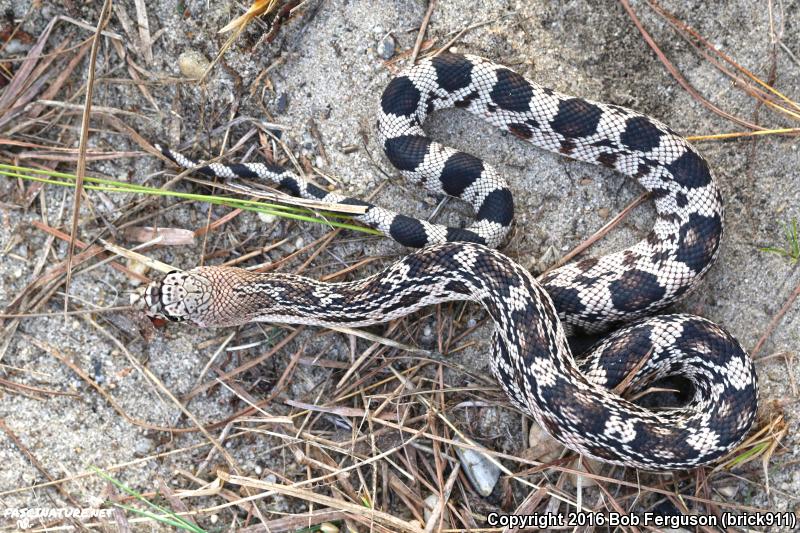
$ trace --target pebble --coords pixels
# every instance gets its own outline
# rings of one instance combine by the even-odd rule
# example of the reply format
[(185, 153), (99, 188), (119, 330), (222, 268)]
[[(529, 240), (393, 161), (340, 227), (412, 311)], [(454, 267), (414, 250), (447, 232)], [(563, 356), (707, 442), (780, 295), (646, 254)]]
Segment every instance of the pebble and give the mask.
[(387, 60), (393, 57), (395, 53), (396, 49), (396, 41), (392, 35), (387, 35), (378, 43), (377, 50), (378, 55), (383, 59)]
[(556, 249), (550, 244), (544, 252), (534, 266), (534, 269), (539, 272), (542, 272), (546, 270), (556, 263), (560, 257), (560, 255)]
[(214, 514), (210, 516), (209, 519), (212, 524), (216, 524), (218, 522), (219, 518), (220, 517), (216, 514)]
[(536, 423), (532, 423), (529, 433), (529, 448), (532, 453), (531, 457), (537, 461), (548, 462), (555, 460), (559, 457), (563, 449), (562, 445), (548, 434)]
[(426, 521), (430, 519), (430, 517), (438, 502), (438, 496), (434, 494), (431, 494), (424, 499), (424, 503), (423, 516)]
[(201, 53), (195, 50), (187, 50), (178, 56), (178, 67), (183, 76), (192, 79), (198, 79), (203, 76), (210, 64), (207, 58)]
[(276, 114), (284, 114), (288, 110), (289, 100), (288, 94), (284, 92), (280, 92), (277, 96), (274, 103), (274, 109)]
[(17, 39), (13, 39), (7, 43), (4, 51), (6, 55), (19, 55), (28, 51), (32, 47), (28, 44)]
[(738, 485), (729, 485), (727, 486), (718, 487), (717, 489), (720, 494), (721, 495), (729, 500), (735, 497), (738, 491)]
[[(126, 259), (127, 267), (130, 270), (144, 276), (149, 270), (149, 266), (142, 262), (131, 259)], [(139, 279), (133, 278), (129, 281), (132, 286), (138, 286), (142, 283)]]
[(306, 150), (312, 150), (314, 146), (314, 139), (310, 133), (311, 132), (304, 132), (302, 136), (302, 141), (301, 139), (302, 147)]
[(261, 212), (257, 212), (257, 216), (262, 223), (266, 224), (270, 224), (277, 220), (277, 216), (275, 215)]
[(92, 358), (92, 364), (94, 376), (95, 381), (99, 384), (104, 384), (105, 380), (106, 381), (102, 371), (102, 361), (97, 358)]
[(329, 522), (325, 522), (321, 524), (320, 525), (320, 531), (324, 533), (339, 533), (340, 530), (336, 525)]
[(142, 456), (145, 456), (149, 455), (153, 447), (153, 444), (151, 440), (147, 438), (142, 438), (137, 440), (134, 446), (134, 452)]
[(455, 449), (467, 477), (477, 492), (485, 497), (489, 496), (492, 492), (500, 476), (501, 472), (498, 466), (485, 454), (471, 449), (467, 449), (456, 446)]
[[(584, 461), (588, 463), (593, 473), (599, 473), (603, 466), (601, 462), (584, 457), (576, 461), (575, 470), (586, 472), (586, 468), (582, 465)], [(585, 489), (597, 485), (597, 481), (593, 478), (576, 475), (576, 485)]]
[(611, 211), (607, 208), (599, 208), (597, 212), (599, 216), (603, 219), (607, 219)]
[(295, 240), (294, 245), (296, 249), (300, 249), (303, 248), (304, 244), (304, 239), (301, 237), (299, 237)]
[(423, 330), (423, 337), (428, 338), (430, 338), (432, 335), (432, 328), (429, 326), (425, 326)]

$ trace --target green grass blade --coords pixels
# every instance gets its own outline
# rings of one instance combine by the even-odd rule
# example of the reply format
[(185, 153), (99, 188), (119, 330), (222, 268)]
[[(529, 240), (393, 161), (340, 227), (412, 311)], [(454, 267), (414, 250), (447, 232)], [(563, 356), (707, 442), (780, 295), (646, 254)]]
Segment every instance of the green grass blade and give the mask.
[(770, 444), (769, 442), (763, 442), (753, 446), (752, 448), (740, 454), (728, 462), (731, 468), (746, 461), (752, 457), (762, 452), (768, 448)]
[(166, 516), (156, 514), (127, 505), (114, 502), (108, 502), (116, 507), (144, 517), (150, 518), (159, 522), (167, 524), (177, 528), (183, 529), (197, 533), (205, 533), (205, 530), (181, 519), (181, 521), (176, 521)]
[[(164, 515), (179, 523), (181, 527), (188, 530), (201, 532), (204, 531), (193, 524), (185, 520), (169, 509), (160, 506), (151, 502), (138, 492), (124, 484), (112, 476), (91, 464), (89, 468), (99, 476), (108, 481), (121, 490), (149, 507), (158, 511)], [(141, 514), (148, 513), (145, 511), (134, 508), (130, 509)], [(162, 515), (148, 514), (152, 518), (164, 518)], [(115, 505), (122, 506), (114, 502), (109, 502)]]
[[(180, 192), (93, 177), (85, 177), (84, 189), (113, 193), (145, 194), (171, 197), (203, 202), (271, 215), (299, 221), (323, 224), (334, 228), (347, 229), (373, 235), (382, 235), (378, 231), (367, 227), (332, 219), (341, 219), (348, 220), (353, 218), (347, 214), (328, 212), (316, 212), (307, 208), (229, 197)], [(76, 176), (70, 174), (46, 170), (4, 164), (0, 163), (0, 175), (53, 185), (75, 187)]]

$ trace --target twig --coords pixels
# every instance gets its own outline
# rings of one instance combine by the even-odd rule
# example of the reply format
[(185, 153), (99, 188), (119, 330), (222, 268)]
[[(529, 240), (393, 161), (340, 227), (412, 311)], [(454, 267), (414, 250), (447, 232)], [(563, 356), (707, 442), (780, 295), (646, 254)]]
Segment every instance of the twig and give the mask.
[[(54, 478), (28, 447), (27, 447), (10, 427), (6, 424), (5, 419), (0, 419), (0, 427), (8, 437), (20, 450), (28, 459), (31, 463), (49, 482), (53, 482)], [(65, 488), (58, 484), (56, 487), (63, 497), (73, 505), (79, 508), (79, 505)]]
[(799, 283), (778, 312), (773, 317), (770, 321), (766, 329), (754, 347), (751, 352), (751, 357), (755, 358), (775, 329), (780, 321), (800, 294), (800, 285)]
[(645, 192), (635, 199), (629, 204), (617, 215), (592, 235), (566, 254), (553, 265), (539, 275), (539, 279), (542, 279), (544, 275), (553, 270), (562, 266), (587, 249), (603, 237), (629, 215), (631, 211), (637, 207), (649, 197), (650, 192)]
[(627, 0), (619, 0), (625, 10), (647, 43), (655, 53), (658, 58), (680, 85), (694, 98), (706, 107), (715, 113), (727, 119), (737, 123), (745, 127), (756, 130), (764, 129), (763, 127), (746, 121), (728, 113), (719, 108), (704, 97), (685, 79), (675, 66), (666, 56), (643, 26)]
[(411, 64), (415, 64), (424, 38), (425, 33), (434, 9), (436, 5), (436, 0), (429, 0), (428, 8), (420, 26), (414, 46), (411, 56)]
[(73, 206), (70, 239), (68, 244), (64, 304), (64, 311), (68, 309), (69, 291), (72, 273), (72, 261), (77, 235), (80, 211), (81, 198), (83, 193), (83, 185), (86, 168), (86, 155), (88, 146), (89, 128), (97, 57), (101, 40), (100, 35), (102, 30), (108, 21), (112, 4), (111, 0), (105, 0), (100, 14), (91, 48), (85, 92), (85, 97), (79, 145), (79, 155), (76, 173), (75, 193)]

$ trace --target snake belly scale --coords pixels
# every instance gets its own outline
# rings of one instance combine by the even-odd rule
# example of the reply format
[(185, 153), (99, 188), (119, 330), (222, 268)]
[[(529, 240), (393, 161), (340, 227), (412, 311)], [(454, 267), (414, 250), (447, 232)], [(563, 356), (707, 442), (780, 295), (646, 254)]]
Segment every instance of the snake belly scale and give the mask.
[[(635, 321), (672, 303), (697, 284), (717, 256), (722, 230), (722, 205), (719, 190), (705, 160), (684, 139), (658, 121), (628, 109), (565, 95), (538, 85), (507, 68), (475, 56), (444, 54), (420, 62), (391, 81), (382, 95), (377, 132), (388, 158), (405, 176), (433, 192), (453, 195), (469, 202), (477, 213), (475, 222), (463, 229), (436, 225), (321, 189), (283, 167), (265, 163), (201, 164), (196, 171), (226, 179), (241, 177), (262, 180), (302, 197), (367, 206), (367, 211), (356, 219), (407, 246), (422, 248), (375, 276), (357, 282), (327, 284), (301, 277), (278, 274), (255, 274), (235, 268), (205, 267), (170, 274), (137, 294), (135, 304), (151, 315), (211, 326), (240, 324), (253, 321), (358, 326), (382, 323), (433, 303), (468, 299), (482, 304), (495, 323), (490, 366), (511, 400), (566, 446), (590, 457), (622, 465), (658, 470), (691, 467), (715, 460), (741, 441), (755, 418), (757, 387), (752, 361), (733, 337), (711, 321), (688, 315), (668, 315)], [(458, 106), (535, 145), (576, 159), (610, 167), (634, 178), (651, 193), (657, 211), (655, 226), (645, 239), (624, 250), (597, 258), (588, 258), (551, 271), (539, 284), (526, 270), (492, 249), (501, 243), (513, 220), (513, 202), (509, 188), (494, 168), (477, 158), (430, 140), (420, 126), (431, 112)], [(629, 388), (637, 392), (656, 379), (676, 375), (687, 377), (694, 386), (694, 395), (685, 407), (655, 411), (636, 406), (610, 391), (634, 369), (637, 373)], [(578, 363), (569, 351), (565, 333), (575, 330), (595, 332), (632, 320), (599, 344)], [(165, 147), (158, 147), (168, 157), (183, 167), (198, 167), (198, 163)]]

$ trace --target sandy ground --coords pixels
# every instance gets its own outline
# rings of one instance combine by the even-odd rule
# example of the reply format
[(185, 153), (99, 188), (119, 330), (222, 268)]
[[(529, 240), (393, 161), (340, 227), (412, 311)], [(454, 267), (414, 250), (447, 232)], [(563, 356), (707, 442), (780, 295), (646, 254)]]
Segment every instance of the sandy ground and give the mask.
[[(399, 53), (412, 48), (426, 5), (414, 2), (335, 1), (309, 2), (302, 16), (288, 22), (271, 44), (258, 43), (266, 27), (253, 23), (203, 83), (164, 81), (148, 86), (152, 102), (134, 85), (114, 81), (128, 76), (126, 67), (108, 41), (100, 48), (93, 105), (118, 109), (117, 117), (148, 140), (165, 139), (174, 146), (197, 138), (200, 148), (219, 148), (217, 129), (236, 116), (281, 124), (287, 146), (337, 180), (343, 190), (363, 198), (391, 176), (374, 201), (401, 211), (429, 217), (436, 203), (398, 178), (374, 140), (375, 111), (381, 90), (393, 76), (375, 50), (390, 31)], [(27, 319), (21, 323), (1, 361), (4, 379), (71, 393), (67, 396), (25, 394), (3, 386), (0, 417), (54, 479), (81, 475), (91, 464), (104, 469), (140, 460), (114, 471), (114, 476), (140, 491), (154, 490), (159, 479), (176, 488), (198, 487), (179, 471), (189, 471), (208, 481), (225, 461), (216, 453), (197, 471), (209, 452), (208, 440), (196, 433), (174, 435), (145, 429), (123, 419), (104, 398), (53, 355), (61, 352), (106, 388), (124, 411), (153, 425), (189, 427), (193, 425), (138, 367), (140, 361), (178, 398), (209, 377), (199, 374), (229, 332), (170, 326), (145, 339), (131, 315), (103, 319), (103, 328), (127, 346), (127, 354), (82, 317)], [(547, 86), (573, 94), (628, 106), (663, 120), (683, 135), (699, 135), (743, 130), (703, 107), (675, 82), (638, 33), (619, 3), (575, 0), (555, 2), (443, 0), (436, 5), (426, 36), (440, 46), (462, 29), (481, 23), (458, 38), (455, 49), (492, 58)], [(800, 281), (798, 270), (788, 259), (759, 250), (765, 246), (784, 246), (782, 224), (800, 216), (799, 154), (797, 137), (697, 143), (715, 171), (726, 201), (726, 235), (719, 260), (700, 288), (675, 309), (705, 316), (727, 327), (748, 348), (752, 348)], [(506, 136), (467, 114), (454, 110), (434, 116), (425, 127), (433, 137), (494, 163), (509, 180), (517, 206), (516, 228), (504, 251), (530, 268), (573, 248), (641, 193), (637, 185), (609, 171), (553, 155)], [(790, 429), (767, 467), (770, 491), (759, 463), (746, 466), (733, 476), (718, 474), (734, 487), (718, 499), (765, 509), (798, 512), (800, 484), (797, 395), (798, 365), (777, 353), (793, 357), (800, 333), (800, 317), (795, 306), (786, 314), (758, 354), (762, 417), (784, 415)], [(664, 1), (664, 6), (761, 78), (768, 79), (774, 56), (775, 86), (795, 99), (800, 81), (800, 63), (773, 41), (778, 38), (797, 58), (800, 17), (797, 1), (774, 2), (771, 22), (766, 2)], [(186, 0), (181, 12), (172, 1), (146, 3), (153, 44), (151, 62), (130, 42), (126, 51), (151, 79), (180, 78), (177, 56), (191, 50), (213, 59), (224, 39), (215, 32), (242, 11), (238, 3)], [(19, 211), (21, 184), (5, 178), (0, 181), (0, 306), (8, 303), (30, 282), (47, 236), (30, 223), (44, 216), (56, 226), (64, 191), (48, 187), (29, 209)], [(760, 106), (696, 53), (642, 2), (632, 2), (646, 26), (690, 83), (723, 110), (771, 128), (798, 124)], [(84, 505), (105, 489), (95, 476), (81, 477), (54, 488), (25, 490), (47, 479), (6, 432), (0, 438), (2, 508), (68, 505), (67, 496)], [(305, 340), (307, 357), (346, 362), (351, 356), (348, 336), (304, 334), (237, 381), (257, 400), (268, 396), (290, 358)], [(323, 235), (326, 229), (308, 224), (265, 224), (247, 212), (208, 237), (206, 252), (229, 248), (248, 235), (247, 248), (290, 236), (289, 243), (269, 256), (274, 259)], [(307, 475), (280, 438), (252, 433), (225, 443), (245, 476), (301, 479)], [(313, 263), (307, 275), (322, 276), (364, 256), (403, 254), (388, 240), (345, 232)], [(105, 266), (74, 277), (70, 293), (98, 305), (121, 305), (131, 280)], [(487, 408), (480, 416), (500, 416), (502, 423), (461, 428), (491, 449), (519, 455), (526, 444), (518, 416)], [(90, 163), (91, 172), (139, 183), (163, 183), (164, 162), (143, 154)], [(339, 381), (342, 370), (300, 364), (282, 397), (323, 404), (326, 381)], [(227, 348), (259, 342), (254, 348), (226, 352), (217, 364), (227, 370), (264, 353), (284, 329), (244, 327)], [(246, 406), (232, 391), (217, 387), (192, 399), (186, 406), (201, 421), (220, 421)], [(194, 229), (206, 224), (208, 206), (166, 200), (153, 219), (161, 226)], [(591, 251), (598, 255), (618, 248), (644, 234), (652, 222), (652, 209), (644, 205)], [(59, 4), (32, 10), (22, 28), (34, 36), (57, 14), (96, 24), (99, 1), (70, 12)], [(487, 373), (488, 324), (469, 337), (476, 343), (451, 358), (478, 375)], [(202, 239), (192, 246), (166, 247), (147, 254), (182, 269), (200, 262)], [(102, 150), (139, 150), (137, 145), (97, 120), (90, 145)], [(131, 197), (92, 195), (84, 216), (114, 220)], [(77, 148), (78, 115), (64, 121), (72, 130), (42, 129), (39, 140)], [(458, 224), (470, 215), (465, 207), (449, 201), (436, 220)], [(92, 33), (61, 21), (51, 39), (87, 39)], [(229, 510), (201, 518), (202, 526), (222, 528), (235, 523)], [(298, 510), (297, 504), (279, 496), (264, 500), (265, 511)], [(22, 18), (30, 2), (0, 1), (0, 8)], [(94, 220), (80, 227), (80, 237), (88, 241), (106, 226)], [(263, 415), (285, 415), (297, 411), (278, 401), (265, 407)], [(447, 375), (452, 387), (476, 382), (462, 372)], [(64, 259), (67, 245), (57, 240), (47, 262)], [(222, 502), (221, 497), (187, 501), (193, 509)], [(231, 142), (250, 129), (244, 120), (230, 130)], [(116, 14), (107, 30), (127, 35)], [(114, 3), (135, 20), (134, 2)], [(86, 68), (77, 70), (70, 95), (81, 85)], [(372, 272), (390, 258), (358, 270), (358, 277)], [(55, 295), (46, 310), (59, 310), (63, 297)], [(426, 346), (425, 332), (404, 342)], [(13, 521), (0, 518), (0, 526), (14, 528)], [(214, 207), (212, 220), (228, 212)], [(356, 355), (370, 344), (358, 340)], [(179, 190), (197, 190), (186, 181)]]

